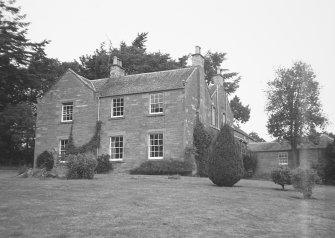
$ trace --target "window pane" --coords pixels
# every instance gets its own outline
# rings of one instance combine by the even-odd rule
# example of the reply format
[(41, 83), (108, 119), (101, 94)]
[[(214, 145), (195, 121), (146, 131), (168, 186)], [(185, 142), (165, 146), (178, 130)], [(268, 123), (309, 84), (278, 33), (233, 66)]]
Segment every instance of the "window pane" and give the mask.
[(111, 140), (110, 147), (111, 155), (111, 159), (122, 159), (123, 157), (123, 136), (114, 136), (116, 137), (111, 137), (110, 142)]
[(150, 134), (149, 139), (149, 156), (152, 158), (162, 158), (163, 156), (163, 134), (161, 133), (153, 133), (155, 134)]
[(163, 93), (157, 93), (159, 94), (154, 94), (150, 95), (150, 113), (162, 113), (163, 111)]

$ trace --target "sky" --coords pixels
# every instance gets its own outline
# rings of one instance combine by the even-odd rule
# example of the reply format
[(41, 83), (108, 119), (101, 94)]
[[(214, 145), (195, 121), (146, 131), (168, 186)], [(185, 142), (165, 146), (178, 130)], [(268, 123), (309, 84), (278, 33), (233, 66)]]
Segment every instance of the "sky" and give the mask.
[(267, 132), (266, 124), (268, 117), (265, 111), (267, 82), (275, 78), (275, 70), (279, 67), (291, 67), (295, 61), (300, 60), (309, 63), (317, 76), (316, 80), (320, 83), (320, 98), (324, 113), (330, 122), (325, 130), (335, 134), (335, 0), (282, 0), (278, 1), (266, 0), (241, 1), (211, 0), (202, 1), (174, 0), (163, 1), (151, 0), (132, 1), (128, 0), (97, 0), (93, 1), (77, 0), (17, 0), (17, 5), (21, 7), (21, 12), (27, 14), (26, 20), (31, 23), (28, 32), (28, 37), (34, 41), (51, 40), (50, 44), (46, 48), (47, 56), (64, 61), (78, 60), (81, 55), (90, 54), (99, 47), (100, 43), (111, 41), (114, 47), (118, 47), (122, 40), (129, 44), (141, 32), (149, 32), (148, 39), (146, 46), (149, 52), (159, 51), (170, 54), (172, 58), (177, 59), (183, 55), (194, 53), (194, 47), (199, 44), (204, 54), (209, 50), (214, 51), (227, 52), (227, 59), (222, 63), (222, 68), (239, 73), (242, 77), (239, 88), (236, 92), (243, 104), (249, 105), (251, 109), (251, 117), (247, 123), (241, 124), (241, 128), (248, 133), (252, 131), (256, 132), (266, 140), (274, 139)]

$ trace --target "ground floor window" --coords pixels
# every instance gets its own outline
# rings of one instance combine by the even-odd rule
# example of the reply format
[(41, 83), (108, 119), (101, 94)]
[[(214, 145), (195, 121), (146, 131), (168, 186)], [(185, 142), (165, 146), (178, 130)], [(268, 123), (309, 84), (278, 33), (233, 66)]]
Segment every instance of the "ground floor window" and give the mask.
[(123, 159), (124, 151), (124, 143), (123, 136), (113, 136), (111, 137), (110, 138), (110, 157), (112, 161), (119, 161)]
[(59, 142), (59, 156), (63, 157), (64, 156), (67, 154), (66, 147), (66, 146), (68, 143), (68, 139), (61, 139)]
[(149, 134), (149, 159), (162, 159), (163, 157), (163, 133), (153, 133)]
[(279, 161), (279, 165), (288, 165), (288, 153), (286, 152), (279, 152), (278, 157)]

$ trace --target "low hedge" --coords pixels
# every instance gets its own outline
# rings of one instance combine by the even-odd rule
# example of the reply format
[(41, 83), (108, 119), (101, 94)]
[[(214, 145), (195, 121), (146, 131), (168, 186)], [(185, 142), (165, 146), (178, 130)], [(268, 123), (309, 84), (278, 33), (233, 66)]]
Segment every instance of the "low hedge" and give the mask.
[(113, 167), (111, 162), (109, 161), (110, 157), (108, 154), (103, 154), (99, 156), (98, 155), (97, 161), (97, 165), (95, 169), (96, 173), (99, 174), (108, 173), (113, 170)]
[(190, 163), (182, 161), (172, 160), (162, 159), (164, 160), (150, 160), (143, 163), (138, 167), (130, 171), (130, 174), (145, 175), (171, 175), (175, 174), (184, 175), (190, 175), (192, 172), (192, 166)]

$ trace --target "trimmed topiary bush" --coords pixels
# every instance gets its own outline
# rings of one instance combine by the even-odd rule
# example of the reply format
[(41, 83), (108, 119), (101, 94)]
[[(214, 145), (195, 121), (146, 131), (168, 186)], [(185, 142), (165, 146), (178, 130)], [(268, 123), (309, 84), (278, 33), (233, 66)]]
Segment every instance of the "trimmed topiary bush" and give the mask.
[(97, 161), (97, 165), (95, 169), (96, 173), (100, 174), (104, 173), (108, 173), (108, 172), (113, 170), (113, 167), (111, 162), (109, 161), (110, 157), (108, 154), (105, 154), (98, 156)]
[(304, 198), (307, 199), (311, 198), (313, 188), (315, 187), (315, 184), (319, 182), (319, 176), (318, 176), (316, 171), (312, 169), (306, 169), (298, 168), (292, 171), (292, 182), (293, 186), (298, 192), (302, 193)]
[(149, 175), (172, 175), (176, 174), (183, 175), (190, 175), (192, 172), (192, 166), (191, 164), (187, 162), (168, 159), (164, 159), (162, 160), (149, 160), (143, 163), (137, 168), (134, 169), (130, 171), (130, 174)]
[(208, 174), (209, 178), (212, 182), (218, 186), (232, 186), (238, 182), (242, 178), (244, 170), (242, 157), (238, 147), (235, 143), (233, 131), (231, 127), (226, 123), (220, 130), (214, 143), (212, 152), (209, 160), (208, 167)]
[(54, 165), (54, 159), (52, 153), (48, 151), (44, 151), (37, 157), (36, 164), (37, 168), (41, 168), (40, 169), (44, 168), (48, 171), (51, 171)]
[(66, 176), (67, 179), (93, 179), (94, 175), (94, 172), (97, 165), (97, 161), (96, 160), (92, 154), (77, 154), (75, 155), (71, 154), (67, 156), (67, 161), (66, 165), (68, 169)]
[(244, 155), (243, 156), (243, 162), (245, 173), (245, 177), (248, 178), (252, 177), (255, 172), (257, 165), (257, 159), (256, 157), (249, 153)]
[(195, 160), (197, 168), (197, 175), (201, 177), (208, 177), (208, 163), (210, 151), (209, 147), (210, 147), (212, 141), (212, 137), (210, 133), (206, 130), (203, 124), (197, 118), (193, 132), (193, 144), (195, 148)]
[(285, 185), (291, 185), (291, 170), (286, 166), (280, 166), (272, 170), (271, 175), (272, 181), (276, 184), (278, 184), (282, 186), (282, 190), (285, 190)]

